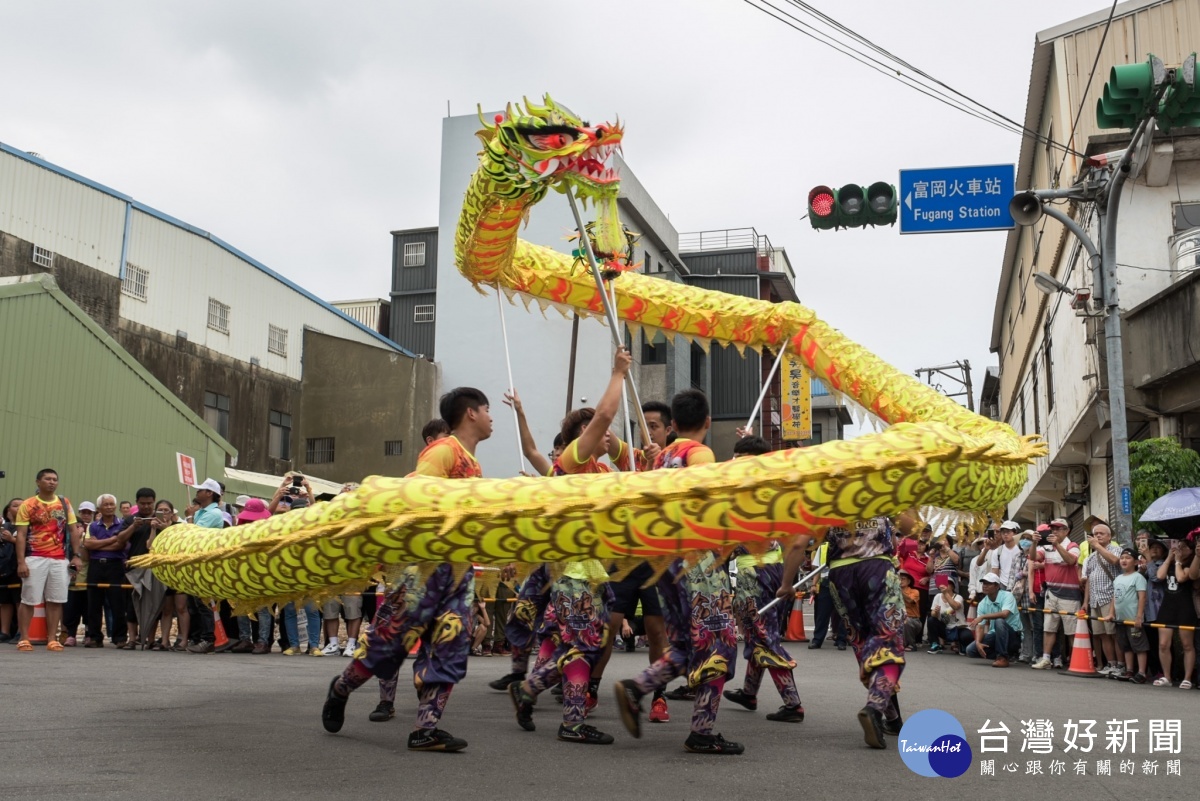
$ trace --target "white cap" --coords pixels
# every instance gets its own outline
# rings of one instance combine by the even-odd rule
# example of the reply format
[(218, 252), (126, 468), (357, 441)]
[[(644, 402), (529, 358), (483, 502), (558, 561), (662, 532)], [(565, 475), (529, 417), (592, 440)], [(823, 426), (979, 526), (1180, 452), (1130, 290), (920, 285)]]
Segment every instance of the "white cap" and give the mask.
[(96, 505), (89, 501), (85, 501), (78, 505), (78, 511), (89, 511), (93, 512), (97, 511)]
[(993, 571), (986, 574), (981, 578), (981, 582), (987, 582), (997, 584), (1002, 584), (1001, 579), (999, 575)]
[(250, 500), (250, 496), (246, 495), (238, 495), (233, 505), (240, 507), (244, 507), (249, 500)]
[(192, 486), (193, 489), (201, 490), (201, 489), (210, 491), (217, 495), (221, 495), (221, 489), (220, 484), (215, 480), (208, 477), (205, 481), (197, 485)]
[(1019, 532), (1021, 530), (1021, 526), (1016, 521), (1010, 520), (1006, 520), (1001, 524), (999, 528), (1003, 530), (1007, 529), (1015, 532)]

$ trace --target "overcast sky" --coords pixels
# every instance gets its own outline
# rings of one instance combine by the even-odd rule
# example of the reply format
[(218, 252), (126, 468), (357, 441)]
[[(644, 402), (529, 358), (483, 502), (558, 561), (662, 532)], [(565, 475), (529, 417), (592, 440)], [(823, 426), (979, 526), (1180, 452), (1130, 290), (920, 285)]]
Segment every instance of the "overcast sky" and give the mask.
[[(209, 0), (203, 3), (25, 1), (4, 4), (5, 44), (0, 53), (5, 92), (0, 141), (25, 149), (213, 233), (326, 299), (388, 296), (392, 229), (436, 224), (440, 127), (445, 113), (460, 114), (547, 92), (594, 122), (619, 115), (626, 124), (625, 155), (632, 168), (680, 232), (752, 226), (789, 252), (802, 300), (826, 319), (903, 370), (969, 358), (980, 384), (984, 367), (996, 361), (988, 346), (1004, 233), (899, 236), (898, 228), (817, 233), (801, 220), (809, 187), (897, 180), (901, 168), (1016, 162), (1021, 139), (929, 99), (814, 42), (739, 0), (610, 0), (604, 3), (489, 2), (355, 3)], [(1014, 0), (1002, 3), (817, 0), (816, 5), (852, 29), (1014, 120), (1023, 120), (1035, 32), (1108, 7), (1102, 0)]]

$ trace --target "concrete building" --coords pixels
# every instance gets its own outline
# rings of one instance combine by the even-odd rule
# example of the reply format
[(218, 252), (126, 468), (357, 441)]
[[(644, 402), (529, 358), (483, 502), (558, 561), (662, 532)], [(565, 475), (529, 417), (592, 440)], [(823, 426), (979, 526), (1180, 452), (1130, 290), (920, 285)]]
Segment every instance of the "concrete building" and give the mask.
[[(1015, 228), (1008, 236), (994, 312), (991, 348), (1000, 357), (998, 382), (991, 387), (1000, 418), (1023, 434), (1041, 433), (1049, 444), (1050, 456), (1032, 465), (1026, 487), (1010, 505), (1008, 516), (1030, 522), (1068, 516), (1077, 532), (1090, 514), (1110, 519), (1117, 501), (1113, 488), (1103, 318), (1077, 315), (1062, 293), (1049, 297), (1036, 290), (1031, 275), (1045, 271), (1071, 287), (1093, 286), (1087, 258), (1074, 238), (1057, 221), (1045, 216), (1036, 226)], [(1200, 231), (1200, 131), (1185, 129), (1157, 136), (1141, 158), (1140, 172), (1125, 184), (1117, 232), (1117, 274), (1124, 331), (1124, 358), (1130, 439), (1172, 434), (1194, 449), (1200, 444), (1200, 330), (1193, 311), (1200, 294), (1196, 257)], [(1103, 36), (1109, 8), (1036, 34), (1024, 126), (1089, 155), (1119, 150), (1129, 142), (1129, 132), (1103, 133), (1095, 125), (1095, 106), (1112, 65), (1144, 60), (1151, 51), (1169, 64), (1178, 63), (1197, 48), (1193, 32), (1200, 29), (1200, 3), (1171, 0), (1136, 0), (1117, 5), (1107, 37)], [(1017, 166), (1017, 189), (1059, 187), (1072, 184), (1085, 166), (1078, 156), (1025, 137)], [(1099, 243), (1097, 211), (1089, 204), (1064, 207)], [(1094, 60), (1097, 68), (1089, 90), (1088, 80)]]
[(193, 494), (178, 483), (176, 453), (194, 457), (199, 476), (222, 476), (227, 458), (236, 456), (236, 450), (124, 349), (99, 324), (65, 294), (49, 274), (0, 278), (0, 443), (1, 493), (5, 502), (11, 497), (28, 497), (36, 492), (36, 471), (49, 466), (60, 473), (60, 491), (76, 505), (106, 492), (130, 501), (136, 488), (149, 486), (178, 506), (188, 502)]
[[(63, 291), (144, 367), (237, 450), (230, 466), (274, 474), (309, 465), (332, 465), (330, 434), (346, 413), (365, 413), (364, 404), (385, 406), (396, 401), (380, 395), (374, 385), (415, 379), (418, 395), (432, 398), (437, 372), (427, 363), (413, 371), (399, 366), (415, 357), (371, 327), (349, 316), (219, 238), (105, 186), (28, 153), (0, 143), (0, 276), (51, 273)], [(309, 419), (301, 420), (301, 391), (314, 372), (339, 369), (346, 362), (378, 354), (384, 358), (377, 368), (388, 374), (344, 387), (345, 410), (330, 410), (324, 419), (312, 405)], [(336, 441), (336, 468), (320, 471), (331, 480), (361, 479), (357, 464), (373, 463), (376, 454), (397, 437), (413, 442), (414, 431), (393, 429)], [(342, 350), (322, 346), (323, 362), (304, 350), (314, 330), (342, 344)], [(411, 468), (412, 447), (394, 464), (398, 475)], [(19, 358), (8, 342), (0, 342), (4, 360)], [(299, 431), (313, 432), (313, 437), (296, 438)]]

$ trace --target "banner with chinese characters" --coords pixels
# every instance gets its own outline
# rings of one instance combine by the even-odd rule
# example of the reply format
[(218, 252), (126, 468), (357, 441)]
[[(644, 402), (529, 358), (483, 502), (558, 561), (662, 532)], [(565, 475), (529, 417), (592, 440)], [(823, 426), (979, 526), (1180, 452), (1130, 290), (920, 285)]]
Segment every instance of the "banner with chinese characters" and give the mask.
[(784, 356), (780, 368), (781, 392), (781, 438), (786, 441), (794, 441), (810, 439), (812, 435), (811, 382), (808, 372), (800, 358), (787, 351)]

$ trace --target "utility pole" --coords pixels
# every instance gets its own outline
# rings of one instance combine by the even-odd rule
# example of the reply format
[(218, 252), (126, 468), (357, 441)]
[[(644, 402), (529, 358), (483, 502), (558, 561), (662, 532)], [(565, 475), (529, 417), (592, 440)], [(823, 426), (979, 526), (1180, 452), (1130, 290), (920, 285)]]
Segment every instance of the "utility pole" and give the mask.
[[(1077, 238), (1089, 255), (1095, 303), (1103, 307), (1111, 433), (1116, 515), (1111, 522), (1116, 540), (1124, 546), (1132, 543), (1131, 491), (1120, 309), (1116, 266), (1117, 226), (1122, 188), (1131, 171), (1135, 151), (1154, 125), (1167, 132), (1172, 125), (1195, 125), (1200, 118), (1200, 93), (1194, 92), (1196, 55), (1192, 54), (1180, 66), (1168, 68), (1152, 54), (1143, 63), (1114, 66), (1097, 107), (1097, 123), (1100, 128), (1133, 128), (1129, 145), (1123, 150), (1091, 157), (1084, 163), (1090, 168), (1078, 184), (1063, 190), (1035, 190), (1016, 194), (1009, 206), (1016, 224), (1027, 226), (1034, 224), (1045, 214), (1061, 222)], [(1081, 226), (1066, 213), (1046, 203), (1057, 198), (1096, 203), (1099, 208), (1099, 249)], [(1034, 273), (1035, 287), (1048, 294), (1059, 292), (1077, 296), (1071, 306), (1086, 309), (1087, 299), (1046, 273)]]
[[(971, 375), (971, 367), (969, 361), (965, 359), (948, 364), (932, 367), (918, 368), (915, 372), (916, 377), (926, 376), (926, 382), (950, 398), (959, 397), (965, 395), (967, 408), (971, 411), (975, 411)], [(936, 374), (951, 380), (962, 386), (962, 391), (952, 393), (943, 391), (940, 384), (935, 385), (932, 378)], [(957, 370), (958, 375), (946, 371)]]

